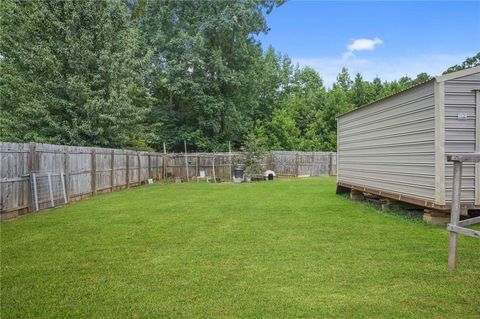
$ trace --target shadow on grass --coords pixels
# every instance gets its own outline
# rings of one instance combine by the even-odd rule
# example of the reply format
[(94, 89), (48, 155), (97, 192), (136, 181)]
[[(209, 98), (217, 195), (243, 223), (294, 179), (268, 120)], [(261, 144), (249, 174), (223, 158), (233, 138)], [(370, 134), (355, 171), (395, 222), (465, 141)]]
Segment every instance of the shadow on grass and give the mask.
[(360, 204), (369, 208), (377, 212), (378, 213), (393, 216), (400, 219), (412, 222), (425, 224), (434, 227), (442, 227), (444, 226), (432, 225), (427, 223), (423, 221), (423, 211), (421, 208), (413, 210), (391, 208), (383, 209), (381, 208), (381, 204), (367, 201), (358, 201), (350, 199), (349, 194), (340, 194), (336, 196), (342, 197), (346, 200), (354, 202)]

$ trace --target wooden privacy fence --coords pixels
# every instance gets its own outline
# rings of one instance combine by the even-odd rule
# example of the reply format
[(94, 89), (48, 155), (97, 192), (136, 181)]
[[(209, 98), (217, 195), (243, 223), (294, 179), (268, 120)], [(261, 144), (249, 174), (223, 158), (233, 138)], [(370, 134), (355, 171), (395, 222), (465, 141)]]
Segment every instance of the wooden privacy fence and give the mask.
[[(163, 154), (157, 153), (138, 152), (126, 150), (86, 147), (67, 146), (33, 143), (18, 144), (1, 142), (0, 147), (0, 200), (2, 219), (13, 217), (33, 210), (34, 200), (31, 190), (31, 175), (44, 176), (48, 174), (56, 175), (61, 174), (64, 178), (67, 201), (76, 201), (97, 193), (108, 192), (137, 185), (149, 178), (157, 178), (162, 171)], [(40, 209), (49, 207), (48, 195), (40, 193), (37, 197), (41, 199), (38, 205)]]
[[(67, 146), (35, 143), (10, 143), (0, 142), (0, 219), (9, 219), (34, 210), (37, 203), (39, 209), (50, 207), (52, 196), (50, 189), (50, 194), (36, 194), (39, 201), (35, 204), (32, 192), (32, 174), (63, 181), (67, 202), (76, 201), (99, 193), (110, 192), (142, 184), (149, 179), (157, 180), (161, 179), (179, 177), (185, 180), (194, 180), (202, 170), (205, 176), (215, 176), (227, 181), (231, 180), (235, 164), (244, 153), (193, 153), (189, 154), (177, 153), (140, 152), (128, 150), (88, 147)], [(328, 152), (282, 152), (272, 151), (263, 158), (262, 168), (274, 170), (278, 176), (321, 176), (336, 175), (336, 153)], [(59, 198), (63, 198), (62, 191), (57, 189)]]
[(281, 151), (272, 151), (266, 158), (268, 168), (274, 171), (279, 176), (331, 176), (336, 175), (336, 153), (332, 152), (303, 152)]
[[(264, 170), (274, 170), (277, 176), (289, 176), (293, 177), (304, 176), (332, 176), (336, 175), (336, 152), (306, 152), (284, 151), (270, 151), (262, 160), (261, 165)], [(231, 153), (225, 152), (223, 153), (197, 153), (185, 154), (181, 153), (171, 154), (167, 154), (166, 169), (167, 173), (167, 177), (178, 177), (194, 179), (203, 170), (207, 176), (214, 176), (226, 179), (231, 177), (232, 169), (239, 160), (244, 157), (244, 153), (234, 152)]]

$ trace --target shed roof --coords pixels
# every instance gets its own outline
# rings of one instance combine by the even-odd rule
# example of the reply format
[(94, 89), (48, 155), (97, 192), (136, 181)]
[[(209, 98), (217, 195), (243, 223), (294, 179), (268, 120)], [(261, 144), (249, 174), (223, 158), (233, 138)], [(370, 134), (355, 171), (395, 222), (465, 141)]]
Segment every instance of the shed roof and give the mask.
[(353, 110), (344, 113), (337, 116), (337, 118), (344, 117), (342, 116), (358, 111), (356, 110), (362, 109), (375, 104), (378, 102), (382, 101), (401, 94), (407, 91), (414, 90), (424, 85), (435, 81), (438, 83), (446, 81), (453, 79), (470, 75), (475, 73), (480, 72), (480, 66), (476, 66), (474, 67), (454, 72), (439, 76), (434, 77), (431, 79), (415, 85), (406, 89), (397, 92), (388, 96), (379, 99), (361, 106)]

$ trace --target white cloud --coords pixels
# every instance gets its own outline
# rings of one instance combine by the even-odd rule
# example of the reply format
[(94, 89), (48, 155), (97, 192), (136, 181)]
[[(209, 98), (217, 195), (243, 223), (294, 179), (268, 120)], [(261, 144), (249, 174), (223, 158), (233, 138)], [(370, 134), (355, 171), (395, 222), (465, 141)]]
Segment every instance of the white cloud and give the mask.
[(353, 52), (358, 51), (366, 51), (364, 50), (372, 51), (376, 46), (381, 44), (383, 43), (382, 39), (376, 37), (372, 39), (360, 39), (352, 40), (352, 41), (348, 46), (347, 44), (347, 49), (348, 51), (343, 53), (342, 56), (343, 59), (347, 59), (350, 58), (355, 57), (355, 53), (354, 55)]
[(361, 73), (364, 79), (371, 81), (377, 76), (382, 80), (396, 80), (405, 75), (413, 77), (422, 72), (426, 72), (432, 76), (439, 75), (449, 67), (462, 62), (466, 57), (475, 55), (471, 51), (463, 54), (427, 54), (392, 58), (372, 59), (359, 58), (352, 55), (347, 59), (344, 57), (319, 57), (309, 58), (293, 57), (292, 61), (303, 66), (310, 66), (316, 70), (322, 77), (326, 86), (331, 87), (342, 67), (347, 67), (353, 80), (355, 73)]
[(382, 44), (383, 42), (380, 38), (376, 37), (372, 39), (358, 39), (352, 40), (352, 42), (348, 45), (347, 46), (347, 51), (342, 54), (342, 58), (345, 59), (355, 57), (354, 52), (357, 51), (374, 50), (374, 48), (378, 45)]
[(372, 50), (378, 45), (379, 45), (383, 43), (383, 41), (377, 37), (373, 38), (375, 39), (356, 39), (351, 42), (347, 47), (348, 52), (352, 53), (355, 51)]

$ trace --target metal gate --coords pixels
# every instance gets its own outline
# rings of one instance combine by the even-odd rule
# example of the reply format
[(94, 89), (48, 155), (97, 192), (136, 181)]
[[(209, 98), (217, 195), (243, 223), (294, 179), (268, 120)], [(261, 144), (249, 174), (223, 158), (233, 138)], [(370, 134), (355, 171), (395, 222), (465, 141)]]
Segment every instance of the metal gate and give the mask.
[(43, 172), (41, 173), (31, 173), (30, 176), (32, 191), (32, 205), (35, 211), (54, 207), (66, 204), (67, 200), (64, 177), (64, 172), (57, 173)]

